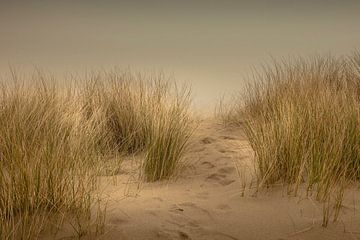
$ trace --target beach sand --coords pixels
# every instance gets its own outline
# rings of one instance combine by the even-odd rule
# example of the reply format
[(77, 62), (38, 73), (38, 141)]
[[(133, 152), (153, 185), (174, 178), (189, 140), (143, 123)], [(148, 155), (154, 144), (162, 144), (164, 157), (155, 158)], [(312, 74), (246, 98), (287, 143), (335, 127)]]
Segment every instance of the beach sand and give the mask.
[(276, 186), (256, 192), (254, 172), (254, 154), (241, 129), (237, 128), (225, 128), (214, 120), (207, 119), (201, 121), (191, 141), (190, 148), (185, 157), (186, 165), (173, 180), (151, 183), (141, 183), (137, 180), (138, 166), (136, 159), (124, 161), (121, 174), (116, 177), (108, 177), (103, 180), (106, 186), (104, 193), (104, 200), (107, 204), (105, 232), (100, 239), (200, 239), (246, 239), (250, 240), (261, 239), (360, 239), (360, 222), (359, 207), (353, 203), (360, 201), (359, 190), (353, 189), (348, 190), (338, 222), (330, 222), (327, 228), (321, 227), (323, 205), (304, 194), (297, 196), (288, 196), (284, 186)]

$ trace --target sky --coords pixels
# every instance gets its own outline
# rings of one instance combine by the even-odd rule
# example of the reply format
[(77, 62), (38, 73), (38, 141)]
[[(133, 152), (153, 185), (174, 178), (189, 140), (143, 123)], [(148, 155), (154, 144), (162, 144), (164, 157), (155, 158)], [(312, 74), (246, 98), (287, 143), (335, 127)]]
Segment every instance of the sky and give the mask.
[(348, 0), (287, 0), (233, 1), (229, 0), (185, 1), (161, 0), (105, 1), (84, 0), (40, 1), (8, 1), (0, 0), (0, 72), (7, 72), (10, 65), (24, 71), (38, 67), (60, 75), (71, 72), (82, 73), (89, 70), (106, 69), (114, 67), (126, 68), (130, 67), (136, 71), (164, 71), (178, 80), (190, 83), (193, 87), (195, 103), (200, 106), (210, 106), (223, 94), (239, 90), (249, 78), (252, 68), (261, 65), (272, 57), (303, 56), (332, 53), (336, 55), (347, 54), (360, 46), (360, 0)]

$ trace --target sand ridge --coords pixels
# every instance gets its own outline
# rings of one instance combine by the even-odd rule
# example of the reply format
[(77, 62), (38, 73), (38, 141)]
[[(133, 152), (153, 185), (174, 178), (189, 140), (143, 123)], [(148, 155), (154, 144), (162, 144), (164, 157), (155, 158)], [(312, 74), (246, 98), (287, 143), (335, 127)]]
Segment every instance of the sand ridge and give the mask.
[(310, 199), (302, 197), (288, 197), (281, 186), (262, 191), (255, 195), (254, 178), (254, 154), (241, 129), (235, 128), (225, 128), (213, 119), (202, 120), (192, 139), (189, 151), (185, 157), (186, 165), (175, 179), (168, 181), (141, 184), (136, 181), (137, 166), (131, 161), (125, 162), (123, 172), (117, 179), (117, 184), (110, 184), (105, 191), (107, 198), (107, 210), (106, 233), (99, 239), (232, 239), (360, 239), (359, 227), (360, 225), (359, 208), (352, 203), (360, 201), (358, 191), (354, 190), (353, 194), (349, 193), (339, 221), (331, 224), (326, 228), (321, 227), (322, 205)]

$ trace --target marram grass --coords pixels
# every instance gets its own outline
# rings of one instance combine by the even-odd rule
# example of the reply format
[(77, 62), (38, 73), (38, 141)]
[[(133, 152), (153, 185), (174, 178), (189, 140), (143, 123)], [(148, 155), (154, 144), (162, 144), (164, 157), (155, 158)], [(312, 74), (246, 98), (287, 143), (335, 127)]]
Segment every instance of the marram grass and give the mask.
[(194, 129), (194, 125), (189, 116), (188, 107), (190, 102), (189, 95), (190, 93), (188, 89), (183, 89), (176, 99), (173, 100), (171, 105), (168, 105), (166, 109), (161, 111), (157, 110), (156, 118), (153, 118), (151, 122), (151, 131), (147, 140), (146, 147), (147, 151), (143, 165), (143, 172), (144, 176), (147, 181), (154, 181), (169, 178), (174, 172), (186, 149), (188, 141)]
[[(86, 132), (86, 128), (79, 127), (74, 123), (79, 120), (73, 117), (73, 109), (78, 107), (67, 97), (63, 96), (57, 92), (57, 87), (38, 82), (37, 84), (27, 85), (23, 83), (15, 83), (10, 86), (3, 85), (0, 97), (0, 162), (1, 166), (0, 179), (0, 233), (1, 239), (34, 239), (40, 234), (41, 226), (51, 213), (69, 212), (73, 209), (85, 209), (89, 208), (87, 199), (90, 197), (93, 173), (90, 169), (95, 159)], [(92, 125), (92, 121), (90, 118), (85, 124)]]
[(105, 115), (106, 125), (110, 133), (110, 137), (115, 147), (120, 151), (130, 154), (143, 152), (145, 156), (142, 166), (141, 177), (147, 181), (155, 181), (169, 178), (173, 174), (185, 151), (188, 141), (193, 129), (193, 125), (189, 110), (191, 101), (189, 88), (185, 86), (178, 88), (172, 80), (167, 78), (162, 74), (145, 76), (140, 74), (134, 74), (128, 71), (119, 73), (115, 71), (98, 75), (91, 81), (91, 85), (86, 87), (84, 96), (88, 113), (90, 115), (94, 114), (94, 109), (101, 109), (103, 115)]
[[(288, 194), (296, 194), (301, 184), (306, 183), (309, 194), (314, 191), (318, 201), (324, 202), (324, 214), (323, 225), (327, 226), (331, 213), (335, 221), (338, 216), (345, 188), (353, 182), (359, 182), (360, 178), (360, 59), (359, 52), (344, 58), (327, 57), (303, 58), (288, 61), (276, 62), (271, 66), (264, 67), (263, 71), (247, 89), (242, 105), (235, 105), (223, 110), (219, 114), (225, 123), (243, 126), (253, 149), (255, 153), (256, 168), (258, 175), (258, 187), (268, 186), (280, 181), (288, 186)], [(330, 208), (329, 201), (333, 203)]]
[[(97, 186), (97, 177), (109, 164), (109, 160), (127, 154), (134, 154), (142, 152), (145, 157), (141, 176), (145, 176), (145, 180), (152, 181), (164, 179), (172, 175), (181, 159), (192, 127), (190, 115), (187, 111), (189, 104), (189, 91), (185, 90), (183, 95), (163, 74), (148, 75), (136, 74), (127, 71), (110, 71), (88, 75), (76, 84), (65, 87), (40, 72), (32, 76), (21, 78), (13, 72), (11, 76), (3, 80), (0, 90), (0, 239), (38, 239), (48, 227), (60, 228), (64, 220), (70, 219), (69, 223), (74, 229), (74, 233), (78, 238), (91, 233), (90, 227), (82, 222), (91, 218), (90, 209), (97, 200), (93, 193)], [(97, 224), (96, 233), (104, 227)], [(102, 220), (105, 213), (100, 213)], [(114, 165), (120, 162), (110, 162)], [(116, 169), (120, 166), (110, 166)]]

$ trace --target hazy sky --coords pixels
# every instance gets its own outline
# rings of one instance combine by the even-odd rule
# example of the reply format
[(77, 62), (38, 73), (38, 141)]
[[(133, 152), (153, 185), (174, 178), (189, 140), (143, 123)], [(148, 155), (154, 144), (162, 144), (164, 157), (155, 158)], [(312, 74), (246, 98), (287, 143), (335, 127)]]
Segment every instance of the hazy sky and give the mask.
[(130, 66), (135, 69), (144, 70), (160, 69), (173, 74), (179, 79), (191, 82), (194, 88), (196, 102), (200, 104), (213, 101), (222, 93), (240, 88), (251, 67), (260, 64), (271, 55), (276, 57), (298, 54), (303, 55), (328, 53), (345, 54), (356, 48), (360, 48), (360, 0), (347, 1), (335, 0), (305, 0), (219, 1), (174, 1), (170, 0), (158, 1), (145, 0), (141, 1), (97, 1), (91, 0), (75, 1), (0, 1), (0, 71), (6, 71), (9, 63), (23, 70), (36, 65), (57, 73), (73, 71), (82, 72), (88, 69), (108, 68), (115, 66), (125, 67)]

